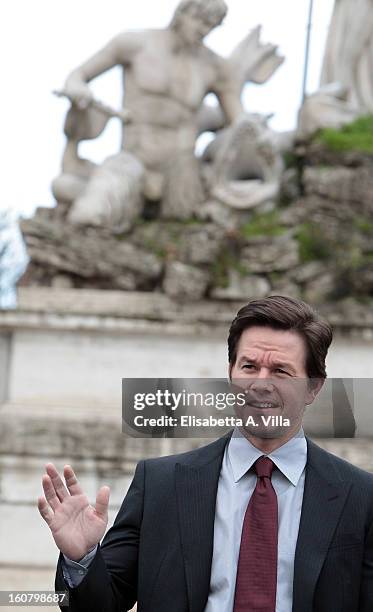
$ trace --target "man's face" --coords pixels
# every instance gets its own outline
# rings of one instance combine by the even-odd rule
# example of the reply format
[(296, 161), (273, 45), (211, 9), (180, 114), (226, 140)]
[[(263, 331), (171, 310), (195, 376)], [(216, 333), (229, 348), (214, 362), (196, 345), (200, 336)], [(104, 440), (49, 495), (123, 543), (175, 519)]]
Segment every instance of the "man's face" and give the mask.
[[(244, 419), (244, 435), (270, 439), (289, 439), (300, 429), (306, 404), (311, 404), (322, 385), (322, 381), (313, 381), (311, 386), (305, 369), (306, 357), (306, 348), (304, 338), (295, 331), (279, 330), (268, 327), (254, 326), (243, 331), (238, 344), (236, 362), (230, 369), (230, 375), (233, 384), (244, 390), (246, 401), (245, 407), (236, 406), (237, 417)], [(285, 419), (290, 420), (287, 426)]]
[(204, 16), (185, 13), (180, 20), (179, 27), (179, 35), (181, 36), (185, 43), (192, 46), (201, 42), (208, 33), (218, 25), (217, 23), (210, 20)]

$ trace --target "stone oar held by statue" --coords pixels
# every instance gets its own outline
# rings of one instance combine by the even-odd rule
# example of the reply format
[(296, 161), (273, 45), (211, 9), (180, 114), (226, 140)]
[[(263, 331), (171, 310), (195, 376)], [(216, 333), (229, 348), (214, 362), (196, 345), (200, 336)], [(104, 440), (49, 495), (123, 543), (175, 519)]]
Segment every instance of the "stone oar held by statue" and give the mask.
[[(104, 114), (109, 118), (114, 117), (119, 118), (122, 122), (122, 123), (126, 124), (131, 122), (131, 113), (129, 110), (125, 109), (116, 110), (99, 100), (92, 98), (88, 103), (88, 108), (91, 107), (98, 111), (102, 112)], [(67, 90), (53, 90), (52, 93), (58, 97), (65, 97), (75, 106), (74, 100)]]

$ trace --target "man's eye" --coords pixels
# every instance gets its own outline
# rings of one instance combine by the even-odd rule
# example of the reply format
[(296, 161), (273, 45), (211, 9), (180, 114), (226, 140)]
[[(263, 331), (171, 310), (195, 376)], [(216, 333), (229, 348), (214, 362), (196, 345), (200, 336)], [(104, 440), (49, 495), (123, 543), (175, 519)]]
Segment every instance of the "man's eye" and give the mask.
[(282, 374), (288, 375), (290, 374), (286, 371), (280, 368), (276, 368), (275, 371), (276, 372)]
[(245, 364), (241, 367), (243, 367), (243, 369), (253, 369), (256, 367), (252, 364)]

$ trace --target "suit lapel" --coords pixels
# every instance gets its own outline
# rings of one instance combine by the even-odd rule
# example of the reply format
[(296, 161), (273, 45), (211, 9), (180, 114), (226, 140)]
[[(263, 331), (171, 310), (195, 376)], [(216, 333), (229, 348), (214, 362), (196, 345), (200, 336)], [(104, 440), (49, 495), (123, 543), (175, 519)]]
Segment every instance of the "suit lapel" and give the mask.
[(313, 598), (315, 587), (331, 541), (350, 489), (352, 483), (342, 481), (327, 453), (307, 439), (308, 453), (303, 501), (298, 538), (295, 555), (293, 601), (293, 612), (313, 612)]
[[(195, 454), (186, 456), (186, 460), (177, 462), (175, 469), (176, 491), (182, 549), (184, 561), (190, 612), (201, 612), (205, 607), (209, 591), (213, 546), (215, 508), (218, 483), (225, 447), (232, 433), (201, 449)], [(308, 455), (302, 509), (294, 563), (293, 612), (312, 612), (314, 590), (332, 538), (352, 484), (342, 480), (328, 454), (307, 439)]]
[(231, 434), (228, 435), (201, 449), (191, 461), (188, 457), (185, 462), (177, 463), (175, 469), (176, 489), (181, 537), (181, 543), (184, 560), (190, 612), (201, 612), (205, 607), (209, 591), (213, 546), (215, 508), (218, 483), (224, 451)]

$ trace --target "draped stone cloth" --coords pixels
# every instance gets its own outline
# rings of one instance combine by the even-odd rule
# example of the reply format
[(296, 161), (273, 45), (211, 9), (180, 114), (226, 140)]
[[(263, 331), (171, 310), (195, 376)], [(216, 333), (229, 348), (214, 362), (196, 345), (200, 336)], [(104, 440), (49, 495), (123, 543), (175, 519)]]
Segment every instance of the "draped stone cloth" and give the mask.
[(359, 112), (373, 112), (373, 0), (336, 0), (326, 47), (321, 78), (321, 86), (337, 82), (347, 89), (348, 100)]

